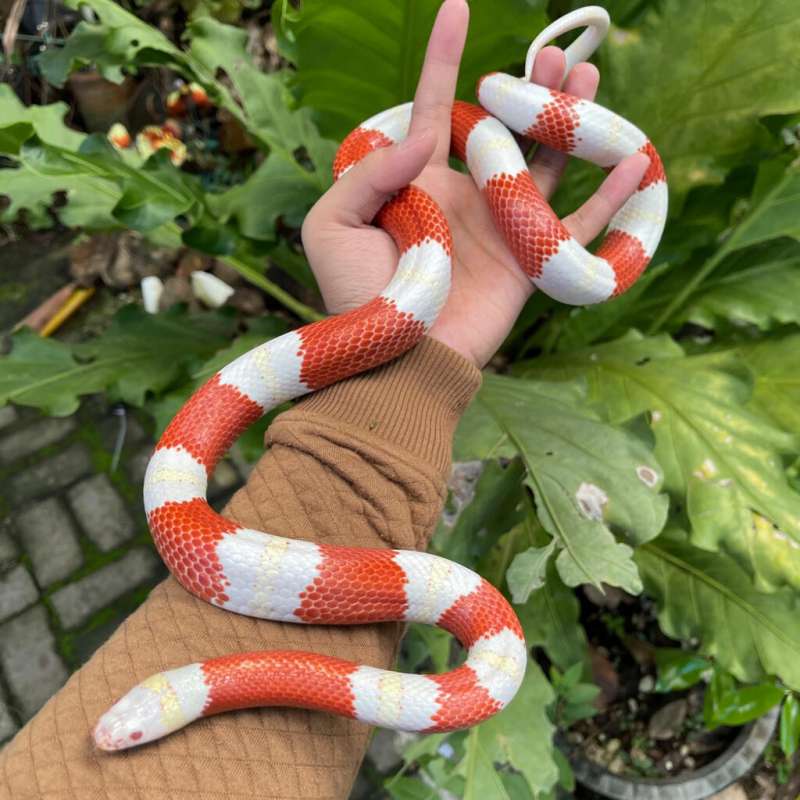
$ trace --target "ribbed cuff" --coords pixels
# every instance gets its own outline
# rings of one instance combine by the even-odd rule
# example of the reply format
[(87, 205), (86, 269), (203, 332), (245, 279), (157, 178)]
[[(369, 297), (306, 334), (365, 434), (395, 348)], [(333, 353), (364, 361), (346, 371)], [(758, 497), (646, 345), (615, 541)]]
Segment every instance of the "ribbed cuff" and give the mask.
[(410, 351), (389, 363), (316, 392), (303, 400), (284, 416), (297, 412), (318, 415), (365, 431), (370, 436), (404, 449), (429, 463), (444, 475), (449, 469), (454, 431), (461, 416), (480, 386), (482, 374), (473, 364), (447, 346), (426, 336)]

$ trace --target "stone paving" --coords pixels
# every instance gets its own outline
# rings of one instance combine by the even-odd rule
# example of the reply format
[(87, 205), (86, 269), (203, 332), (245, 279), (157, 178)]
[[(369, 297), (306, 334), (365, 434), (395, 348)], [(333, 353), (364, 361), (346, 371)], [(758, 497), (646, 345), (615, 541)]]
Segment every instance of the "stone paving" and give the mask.
[[(90, 399), (73, 417), (47, 418), (27, 408), (0, 407), (0, 747), (64, 684), (70, 673), (82, 665), (167, 573), (152, 545), (141, 504), (141, 481), (153, 445), (145, 421), (127, 410), (125, 417), (99, 399)], [(208, 490), (214, 506), (221, 507), (242, 481), (247, 465), (223, 461)], [(124, 431), (118, 465), (114, 466), (114, 449)]]

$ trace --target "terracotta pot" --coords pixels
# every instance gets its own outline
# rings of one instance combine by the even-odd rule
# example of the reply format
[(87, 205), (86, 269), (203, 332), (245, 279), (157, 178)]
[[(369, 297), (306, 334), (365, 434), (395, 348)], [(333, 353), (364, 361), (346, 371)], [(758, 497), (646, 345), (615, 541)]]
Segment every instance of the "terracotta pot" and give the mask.
[(92, 132), (106, 132), (114, 122), (124, 121), (135, 86), (135, 81), (127, 75), (121, 84), (116, 84), (104, 79), (95, 69), (71, 74), (68, 83), (87, 129)]
[(721, 791), (747, 773), (756, 763), (767, 746), (773, 734), (779, 718), (780, 710), (779, 706), (758, 720), (744, 727), (728, 749), (712, 762), (697, 770), (679, 777), (660, 779), (650, 779), (626, 777), (613, 774), (585, 758), (574, 745), (562, 744), (568, 756), (577, 780), (595, 792), (613, 800), (703, 800)]

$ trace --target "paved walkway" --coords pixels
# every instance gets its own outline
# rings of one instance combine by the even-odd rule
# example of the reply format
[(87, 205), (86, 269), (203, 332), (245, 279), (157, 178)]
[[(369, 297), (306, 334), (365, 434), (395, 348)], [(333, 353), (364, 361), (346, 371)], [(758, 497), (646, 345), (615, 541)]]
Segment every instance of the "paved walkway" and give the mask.
[[(141, 482), (153, 443), (139, 420), (128, 411), (124, 419), (100, 400), (90, 400), (71, 418), (47, 418), (27, 409), (0, 407), (0, 688), (0, 747), (20, 728), (113, 631), (167, 573), (152, 545), (141, 504)], [(215, 506), (220, 507), (241, 482), (242, 471), (224, 460), (208, 492)], [(113, 464), (115, 447), (123, 440), (117, 466)]]

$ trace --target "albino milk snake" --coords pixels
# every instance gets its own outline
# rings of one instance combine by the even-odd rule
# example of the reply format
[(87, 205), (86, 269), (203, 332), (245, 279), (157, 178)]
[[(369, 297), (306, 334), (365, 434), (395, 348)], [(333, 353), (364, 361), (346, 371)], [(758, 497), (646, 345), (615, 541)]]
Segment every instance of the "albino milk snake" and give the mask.
[[(395, 275), (381, 295), (357, 310), (308, 325), (261, 345), (224, 367), (190, 398), (165, 431), (148, 466), (144, 487), (145, 508), (156, 546), (173, 575), (193, 594), (219, 607), (245, 615), (291, 623), (354, 624), (399, 620), (436, 624), (452, 633), (469, 652), (465, 664), (442, 675), (400, 674), (317, 654), (281, 651), (230, 655), (161, 672), (138, 684), (101, 717), (93, 732), (100, 749), (119, 750), (161, 738), (198, 718), (227, 710), (258, 706), (287, 705), (333, 712), (387, 728), (425, 732), (446, 731), (476, 724), (503, 708), (514, 696), (524, 676), (527, 654), (519, 622), (500, 592), (475, 573), (455, 563), (422, 552), (338, 547), (284, 538), (245, 528), (215, 513), (206, 502), (206, 485), (215, 465), (244, 429), (275, 406), (390, 360), (413, 346), (430, 327), (448, 297), (451, 241), (447, 220), (433, 199), (412, 184), (386, 203), (375, 221), (393, 237), (400, 255)], [(599, 7), (586, 7), (553, 22), (530, 46), (524, 79), (494, 72), (482, 78), (477, 89), (481, 107), (457, 102), (452, 111), (452, 152), (467, 163), (518, 263), (540, 290), (565, 303), (582, 305), (604, 301), (626, 290), (644, 270), (660, 239), (667, 211), (667, 188), (660, 158), (644, 134), (626, 120), (593, 103), (529, 83), (535, 53), (554, 37), (578, 27), (588, 27), (567, 50), (567, 70), (593, 53), (608, 29), (608, 14)], [(520, 149), (509, 129), (607, 169), (638, 150), (650, 156), (650, 165), (637, 190), (614, 217), (596, 255), (590, 254), (569, 234), (533, 184)], [(412, 112), (410, 102), (373, 116), (350, 134), (341, 145), (333, 167), (337, 178), (371, 151), (404, 138)]]

